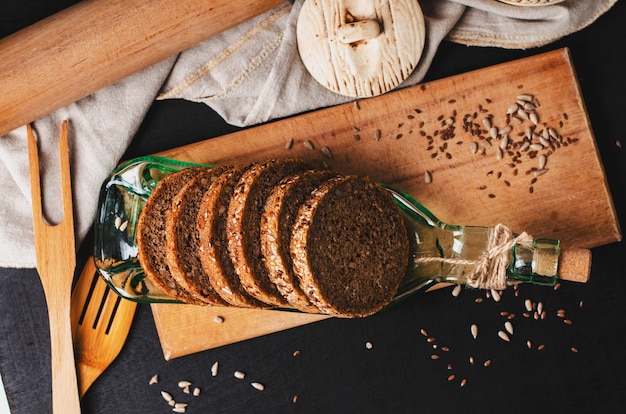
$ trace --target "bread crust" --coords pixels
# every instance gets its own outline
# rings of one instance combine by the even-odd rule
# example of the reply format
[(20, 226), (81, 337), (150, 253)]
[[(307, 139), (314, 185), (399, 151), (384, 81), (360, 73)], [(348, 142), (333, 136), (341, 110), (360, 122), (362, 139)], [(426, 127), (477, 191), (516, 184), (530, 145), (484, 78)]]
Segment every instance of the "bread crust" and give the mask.
[(136, 235), (136, 242), (138, 250), (137, 256), (146, 277), (152, 284), (173, 298), (191, 304), (206, 304), (193, 296), (178, 283), (171, 274), (166, 257), (166, 218), (172, 206), (172, 198), (190, 179), (205, 169), (200, 167), (193, 167), (169, 174), (160, 181), (148, 199), (138, 219)]
[(290, 250), (291, 231), (296, 218), (299, 205), (307, 199), (309, 194), (325, 181), (338, 175), (338, 173), (326, 170), (310, 170), (287, 177), (273, 188), (266, 202), (260, 225), (261, 232), (260, 236), (261, 248), (270, 280), (276, 285), (279, 291), (289, 304), (304, 312), (311, 313), (320, 313), (320, 309), (315, 306), (301, 288), (300, 284), (293, 271)]
[(199, 233), (197, 224), (197, 216), (203, 195), (218, 176), (230, 167), (222, 166), (223, 167), (210, 168), (198, 174), (186, 183), (172, 201), (172, 207), (166, 217), (166, 258), (172, 276), (181, 287), (197, 298), (209, 305), (223, 306), (227, 304), (212, 286), (207, 275), (202, 266), (198, 252), (199, 244)]
[(228, 252), (228, 245), (226, 241), (226, 224), (228, 207), (235, 185), (243, 173), (253, 165), (250, 164), (229, 169), (218, 176), (203, 196), (198, 213), (197, 224), (199, 235), (199, 254), (202, 266), (207, 275), (214, 290), (227, 302), (233, 306), (255, 308), (268, 308), (269, 305), (249, 295), (240, 282)]
[(260, 250), (260, 220), (267, 197), (272, 188), (282, 179), (297, 172), (313, 168), (308, 164), (298, 160), (285, 159), (283, 160), (273, 160), (263, 163), (257, 163), (243, 174), (236, 185), (228, 210), (227, 232), (228, 250), (241, 284), (249, 294), (261, 301), (275, 306), (284, 307), (290, 305), (270, 280)]

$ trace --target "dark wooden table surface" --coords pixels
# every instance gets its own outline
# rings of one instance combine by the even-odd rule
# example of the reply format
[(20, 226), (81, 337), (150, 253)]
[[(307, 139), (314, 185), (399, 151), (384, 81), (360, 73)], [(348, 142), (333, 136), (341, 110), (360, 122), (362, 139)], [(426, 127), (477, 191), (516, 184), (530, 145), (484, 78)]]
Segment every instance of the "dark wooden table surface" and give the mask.
[[(455, 299), (448, 288), (412, 299), (384, 313), (361, 320), (329, 320), (168, 361), (164, 360), (149, 306), (140, 305), (127, 344), (114, 364), (98, 379), (81, 402), (84, 413), (171, 413), (159, 391), (170, 391), (177, 400), (189, 402), (187, 413), (432, 413), (622, 413), (626, 404), (626, 288), (625, 243), (615, 243), (593, 249), (592, 275), (588, 285), (562, 283), (560, 290), (523, 285), (518, 296), (507, 290), (501, 301), (476, 302), (485, 292), (465, 291)], [(425, 80), (436, 79), (566, 46), (570, 48), (619, 218), (623, 222), (626, 215), (626, 151), (617, 144), (626, 141), (626, 72), (626, 3), (620, 2), (590, 27), (547, 46), (528, 50), (479, 48), (443, 43)], [(51, 408), (47, 317), (43, 296), (35, 269), (0, 269), (0, 370), (13, 414), (47, 413)], [(127, 154), (129, 158), (236, 131), (204, 105), (177, 101), (155, 102)], [(71, 0), (3, 1), (0, 10), (0, 36), (8, 35), (75, 2)], [(508, 344), (495, 336), (504, 319), (499, 312), (516, 312), (514, 339)], [(543, 302), (547, 319), (523, 318), (524, 299)], [(203, 391), (197, 398), (183, 394), (177, 386), (179, 380), (189, 380)], [(470, 325), (478, 320), (482, 334), (476, 341), (471, 338)], [(91, 248), (89, 238), (79, 252), (79, 267)], [(563, 308), (573, 324), (567, 325), (556, 313)], [(214, 378), (209, 369), (218, 360), (220, 373)], [(244, 382), (232, 376), (237, 369), (247, 374)], [(264, 392), (250, 386), (251, 380), (265, 384)], [(420, 330), (424, 329), (437, 341), (430, 343)], [(158, 373), (160, 382), (149, 386), (150, 378)], [(526, 199), (514, 207), (523, 210)], [(435, 352), (441, 356), (437, 361), (430, 358)], [(532, 340), (532, 349), (527, 348), (526, 339)]]

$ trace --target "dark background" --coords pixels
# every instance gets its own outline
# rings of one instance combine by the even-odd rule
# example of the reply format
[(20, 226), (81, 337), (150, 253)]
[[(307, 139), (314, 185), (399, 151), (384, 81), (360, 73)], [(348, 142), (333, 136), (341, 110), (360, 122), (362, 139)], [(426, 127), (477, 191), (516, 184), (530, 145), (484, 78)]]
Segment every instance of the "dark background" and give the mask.
[[(190, 402), (187, 413), (552, 413), (605, 413), (626, 412), (626, 340), (624, 243), (615, 243), (593, 249), (592, 275), (589, 284), (562, 283), (560, 290), (523, 285), (518, 296), (508, 289), (499, 303), (489, 300), (474, 302), (485, 293), (465, 290), (458, 299), (451, 296), (448, 288), (414, 298), (384, 313), (361, 320), (329, 320), (168, 361), (164, 360), (149, 307), (140, 304), (127, 344), (117, 360), (94, 384), (81, 403), (85, 413), (144, 413), (172, 412), (160, 395), (161, 390), (172, 392), (177, 400)], [(616, 141), (626, 142), (625, 109), (626, 3), (620, 2), (590, 27), (547, 46), (526, 50), (469, 47), (443, 42), (424, 81), (436, 79), (563, 47), (570, 48), (619, 218), (624, 224), (626, 157)], [(0, 370), (13, 414), (49, 412), (51, 408), (47, 317), (44, 299), (35, 269), (0, 269)], [(147, 154), (235, 131), (206, 106), (182, 101), (155, 101), (126, 156)], [(3, 0), (0, 9), (0, 38), (74, 3), (60, 0)], [(549, 317), (540, 321), (521, 317), (524, 299), (542, 301)], [(505, 320), (500, 311), (516, 313), (515, 332), (509, 344), (495, 336)], [(197, 398), (182, 395), (176, 384), (184, 378), (203, 390)], [(88, 238), (80, 250), (78, 269), (91, 248)], [(573, 325), (566, 325), (555, 313), (564, 308)], [(474, 341), (470, 335), (470, 324), (479, 324), (479, 338)], [(217, 377), (211, 377), (210, 367), (217, 360), (221, 369)], [(265, 384), (262, 393), (250, 387), (250, 380)], [(233, 377), (235, 369), (247, 373), (244, 382)], [(424, 329), (437, 340), (430, 344), (419, 330)], [(147, 385), (153, 374), (159, 374), (159, 385)], [(532, 340), (533, 349), (526, 348), (526, 339)], [(435, 352), (442, 356), (437, 361), (430, 358)], [(525, 199), (516, 207), (523, 211)], [(448, 382), (451, 371), (457, 378)], [(491, 366), (482, 365), (489, 358)]]

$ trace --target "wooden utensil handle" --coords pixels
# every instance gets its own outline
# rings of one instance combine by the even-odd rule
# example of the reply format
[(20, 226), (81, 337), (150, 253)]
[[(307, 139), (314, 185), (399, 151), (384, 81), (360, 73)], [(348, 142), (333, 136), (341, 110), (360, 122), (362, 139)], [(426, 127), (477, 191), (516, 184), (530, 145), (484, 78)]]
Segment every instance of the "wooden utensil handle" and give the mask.
[(85, 0), (31, 26), (0, 40), (0, 77), (2, 84), (0, 99), (0, 136), (136, 72), (160, 61), (283, 3), (285, 0), (260, 0), (256, 1), (238, 0)]
[(74, 354), (70, 320), (70, 294), (62, 295), (60, 294), (46, 295), (48, 309), (51, 345), (52, 397), (53, 414), (81, 413), (80, 404)]

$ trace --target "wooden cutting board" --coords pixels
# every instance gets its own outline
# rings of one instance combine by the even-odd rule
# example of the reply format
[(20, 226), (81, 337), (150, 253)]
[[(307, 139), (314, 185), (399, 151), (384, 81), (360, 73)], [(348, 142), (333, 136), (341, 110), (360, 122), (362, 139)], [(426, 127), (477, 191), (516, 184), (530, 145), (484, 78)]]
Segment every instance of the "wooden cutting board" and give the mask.
[[(159, 155), (196, 162), (220, 164), (258, 161), (274, 158), (296, 157), (349, 174), (364, 175), (404, 190), (422, 202), (445, 223), (490, 226), (499, 222), (507, 224), (516, 232), (527, 231), (533, 236), (559, 239), (567, 246), (589, 248), (621, 240), (621, 232), (568, 49), (555, 51), (400, 90), (376, 97), (313, 112), (167, 151)], [(151, 305), (165, 358), (169, 359), (320, 320), (323, 316), (274, 311), (202, 307), (188, 305)], [(499, 131), (511, 125), (510, 142), (521, 142), (527, 127), (534, 125), (530, 119), (513, 120), (506, 112), (523, 94), (531, 95), (538, 105), (534, 113), (538, 116), (537, 134), (547, 128), (559, 143), (550, 150), (529, 150), (516, 154), (517, 149), (498, 155), (501, 138), (491, 140), (491, 146), (483, 151), (491, 131), (482, 124), (487, 117)], [(547, 154), (544, 174), (534, 172), (541, 167), (540, 154)], [(215, 322), (216, 315), (224, 318), (222, 323)]]

